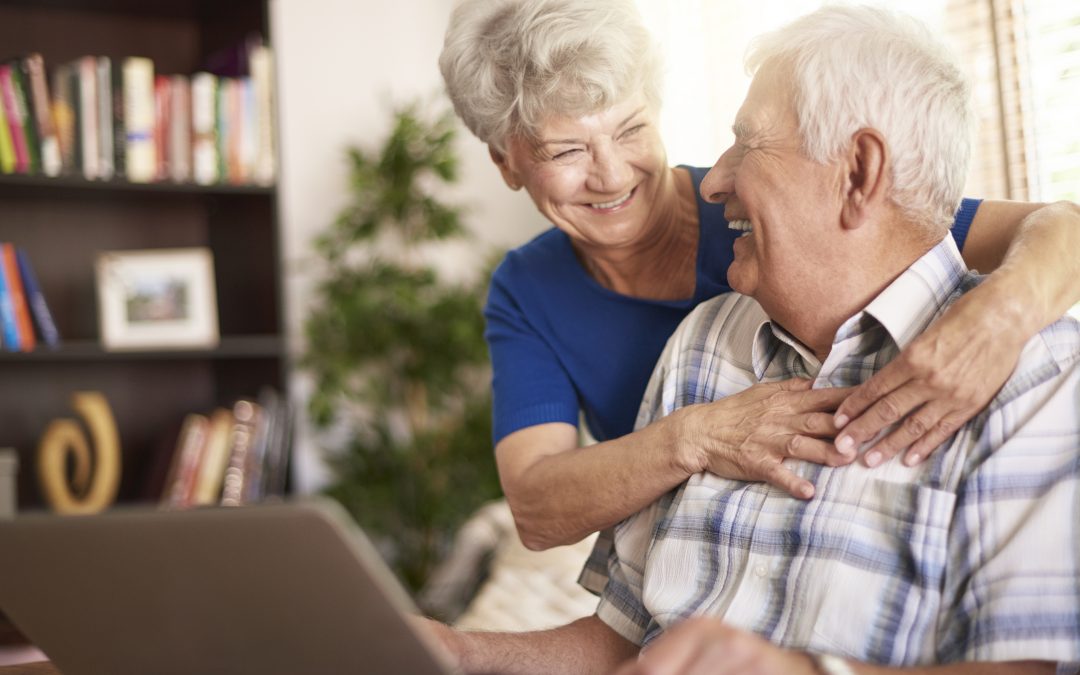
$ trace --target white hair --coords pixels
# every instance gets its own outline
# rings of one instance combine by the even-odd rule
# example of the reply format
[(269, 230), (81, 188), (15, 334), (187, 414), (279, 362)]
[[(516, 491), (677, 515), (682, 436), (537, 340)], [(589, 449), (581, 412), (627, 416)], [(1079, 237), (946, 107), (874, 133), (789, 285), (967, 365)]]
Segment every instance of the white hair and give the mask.
[(949, 50), (919, 20), (875, 6), (836, 5), (824, 7), (752, 42), (745, 64), (751, 73), (776, 66), (793, 76), (793, 97), (806, 156), (821, 163), (830, 162), (849, 147), (853, 133), (862, 128), (873, 128), (883, 133), (891, 152), (892, 186), (890, 198), (910, 218), (938, 235), (953, 222), (968, 170), (975, 116), (968, 82)]
[(457, 115), (480, 140), (502, 150), (507, 136), (518, 134), (534, 139), (543, 120), (554, 115), (575, 117), (604, 110), (643, 90), (649, 103), (659, 108), (661, 80), (659, 51), (631, 0), (464, 0), (453, 10), (438, 64)]

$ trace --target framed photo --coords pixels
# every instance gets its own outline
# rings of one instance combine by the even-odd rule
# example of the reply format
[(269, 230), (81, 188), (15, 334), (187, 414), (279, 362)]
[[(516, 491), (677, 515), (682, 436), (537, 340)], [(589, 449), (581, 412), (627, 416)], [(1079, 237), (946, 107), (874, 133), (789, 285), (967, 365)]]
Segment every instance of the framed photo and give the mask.
[(103, 345), (108, 351), (215, 347), (219, 341), (217, 308), (212, 254), (208, 248), (170, 249), (102, 252), (98, 255), (96, 269), (100, 332)]

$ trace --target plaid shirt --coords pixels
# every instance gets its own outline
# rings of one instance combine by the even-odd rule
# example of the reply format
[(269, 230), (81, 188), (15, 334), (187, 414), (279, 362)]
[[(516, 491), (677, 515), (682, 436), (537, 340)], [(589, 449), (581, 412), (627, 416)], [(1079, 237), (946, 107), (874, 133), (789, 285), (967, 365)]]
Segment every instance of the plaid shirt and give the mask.
[[(691, 615), (713, 615), (787, 648), (838, 654), (877, 664), (904, 666), (957, 661), (1039, 659), (1076, 663), (1080, 654), (1080, 322), (1062, 318), (1027, 343), (1015, 372), (989, 406), (918, 467), (909, 468), (896, 458), (873, 470), (858, 463), (835, 469), (789, 459), (787, 466), (816, 485), (816, 496), (808, 501), (795, 500), (773, 487), (698, 474), (648, 508), (616, 526), (613, 540), (601, 538), (582, 576), (582, 584), (602, 593), (597, 615), (627, 640), (646, 645), (666, 628)], [(730, 293), (703, 304), (686, 319), (668, 343), (645, 394), (637, 422), (638, 429), (682, 406), (717, 400), (756, 384), (798, 376), (813, 378), (815, 388), (850, 386), (869, 379), (978, 279), (966, 269), (951, 238), (947, 238), (911, 266), (863, 310), (841, 325), (825, 363), (769, 319), (753, 299)]]

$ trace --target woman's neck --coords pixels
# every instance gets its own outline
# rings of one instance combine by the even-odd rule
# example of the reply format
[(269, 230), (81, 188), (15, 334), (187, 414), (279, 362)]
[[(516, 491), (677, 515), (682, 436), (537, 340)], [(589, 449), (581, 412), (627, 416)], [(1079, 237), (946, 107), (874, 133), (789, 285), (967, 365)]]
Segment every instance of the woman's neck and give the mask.
[(670, 168), (649, 215), (652, 222), (645, 235), (638, 241), (625, 247), (613, 248), (574, 246), (578, 258), (590, 276), (604, 287), (627, 296), (657, 300), (678, 300), (691, 297), (695, 291), (696, 279), (696, 264), (700, 226), (694, 187), (689, 173), (682, 169)]

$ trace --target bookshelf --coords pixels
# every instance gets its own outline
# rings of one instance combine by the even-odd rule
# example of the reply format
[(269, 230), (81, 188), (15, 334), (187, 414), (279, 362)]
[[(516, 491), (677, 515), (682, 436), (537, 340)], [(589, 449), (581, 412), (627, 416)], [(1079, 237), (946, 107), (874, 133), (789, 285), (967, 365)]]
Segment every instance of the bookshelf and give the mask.
[[(73, 416), (69, 403), (73, 391), (88, 389), (104, 392), (116, 418), (124, 456), (120, 501), (139, 501), (142, 485), (160, 447), (174, 437), (184, 415), (230, 404), (237, 396), (255, 396), (264, 384), (286, 393), (287, 366), (284, 340), (278, 215), (275, 186), (215, 184), (131, 183), (121, 178), (88, 181), (77, 175), (56, 176), (0, 174), (0, 241), (14, 242), (28, 253), (63, 340), (61, 349), (20, 353), (0, 352), (0, 447), (16, 448), (19, 458), (18, 496), (20, 509), (42, 506), (32, 461), (40, 436), (51, 419)], [(89, 54), (111, 57), (115, 62), (131, 55), (152, 58), (157, 72), (190, 74), (204, 68), (207, 56), (241, 42), (254, 31), (271, 43), (267, 0), (0, 0), (0, 37), (5, 59), (34, 51), (42, 53), (48, 68)], [(98, 251), (186, 247), (206, 246), (213, 250), (220, 339), (216, 349), (106, 352), (99, 339), (94, 263)]]

